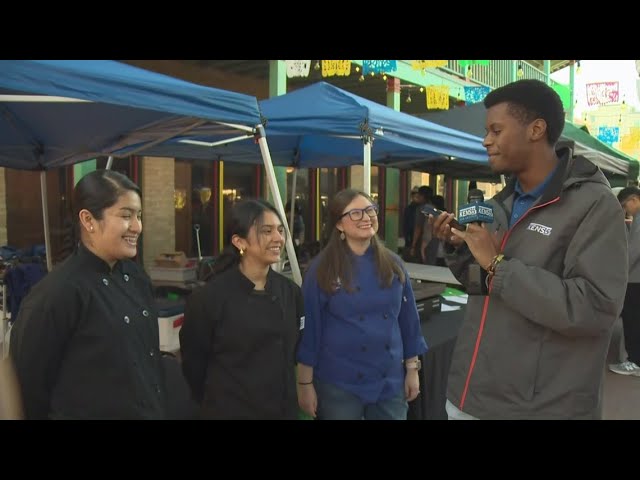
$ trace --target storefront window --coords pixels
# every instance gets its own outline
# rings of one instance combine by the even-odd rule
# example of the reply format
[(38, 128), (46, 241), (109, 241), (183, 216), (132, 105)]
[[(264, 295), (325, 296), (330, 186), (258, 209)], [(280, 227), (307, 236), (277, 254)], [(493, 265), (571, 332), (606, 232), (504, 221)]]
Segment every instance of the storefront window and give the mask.
[[(225, 162), (223, 170), (223, 188), (222, 192), (223, 196), (223, 224), (225, 227), (231, 215), (231, 209), (235, 203), (241, 200), (249, 198), (255, 198), (257, 193), (255, 179), (256, 169), (256, 165), (249, 165)], [(226, 242), (226, 235), (223, 231), (223, 236)]]
[[(189, 235), (191, 239), (188, 256), (194, 257), (198, 257), (198, 236), (202, 256), (209, 256), (213, 255), (213, 236), (217, 231), (217, 227), (214, 223), (214, 196), (213, 174), (214, 166), (212, 162), (208, 161), (189, 161), (191, 168), (191, 188), (188, 206), (191, 212), (186, 212), (182, 215), (190, 215), (189, 223), (186, 225), (189, 231)], [(176, 232), (178, 232), (178, 221), (176, 221)]]
[(290, 167), (286, 169), (287, 197), (284, 201), (287, 219), (290, 230), (300, 245), (312, 239), (312, 233), (310, 230), (311, 222), (310, 201), (309, 194), (310, 190), (309, 185), (309, 169), (298, 169), (296, 181), (295, 202), (296, 210), (299, 209), (300, 217), (294, 220), (295, 232), (293, 227), (290, 223), (291, 205), (291, 193), (293, 189), (294, 168)]

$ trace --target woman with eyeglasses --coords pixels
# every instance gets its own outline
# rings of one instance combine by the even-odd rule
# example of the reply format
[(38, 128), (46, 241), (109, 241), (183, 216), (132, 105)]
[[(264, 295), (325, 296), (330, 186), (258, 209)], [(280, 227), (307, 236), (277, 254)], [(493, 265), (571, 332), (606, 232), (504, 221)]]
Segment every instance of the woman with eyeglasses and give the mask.
[(308, 414), (319, 419), (379, 419), (402, 420), (407, 418), (408, 402), (416, 398), (419, 392), (419, 356), (426, 352), (427, 346), (421, 332), (419, 318), (409, 276), (399, 257), (384, 247), (376, 235), (378, 228), (378, 208), (367, 193), (347, 188), (336, 194), (329, 203), (329, 239), (325, 248), (312, 262), (305, 276), (303, 287), (305, 323), (297, 354), (298, 366), (297, 390), (299, 406)]

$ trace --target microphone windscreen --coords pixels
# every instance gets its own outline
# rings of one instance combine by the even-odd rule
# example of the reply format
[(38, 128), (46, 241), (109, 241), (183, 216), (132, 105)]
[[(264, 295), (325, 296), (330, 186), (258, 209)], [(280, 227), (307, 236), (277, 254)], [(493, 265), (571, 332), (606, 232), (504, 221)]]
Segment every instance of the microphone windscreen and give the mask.
[(463, 205), (459, 208), (458, 215), (458, 220), (462, 225), (473, 223), (492, 223), (494, 219), (493, 210), (492, 206), (483, 202), (477, 202), (479, 203), (474, 203)]

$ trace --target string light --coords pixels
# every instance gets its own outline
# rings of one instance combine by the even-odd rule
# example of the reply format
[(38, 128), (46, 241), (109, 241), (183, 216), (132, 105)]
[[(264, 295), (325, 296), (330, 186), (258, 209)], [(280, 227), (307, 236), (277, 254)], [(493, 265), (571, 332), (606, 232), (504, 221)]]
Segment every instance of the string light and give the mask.
[(356, 73), (360, 72), (360, 68), (361, 67), (357, 66), (355, 68)]
[(406, 103), (410, 103), (412, 102), (411, 95), (411, 93), (409, 89), (407, 96)]
[(518, 78), (522, 78), (524, 75), (524, 70), (522, 64), (519, 64), (518, 67), (517, 72), (517, 76)]
[(321, 67), (320, 62), (321, 61), (317, 60), (314, 66), (314, 70), (319, 71)]
[(423, 91), (424, 93), (424, 87), (420, 87), (419, 91), (422, 93)]
[(359, 82), (364, 82), (365, 78), (364, 75), (361, 74), (359, 77)]
[(384, 81), (387, 81), (387, 77), (386, 72), (385, 74), (384, 72), (382, 77)]
[(374, 77), (375, 76), (375, 72), (371, 71), (373, 72), (370, 72), (371, 77)]

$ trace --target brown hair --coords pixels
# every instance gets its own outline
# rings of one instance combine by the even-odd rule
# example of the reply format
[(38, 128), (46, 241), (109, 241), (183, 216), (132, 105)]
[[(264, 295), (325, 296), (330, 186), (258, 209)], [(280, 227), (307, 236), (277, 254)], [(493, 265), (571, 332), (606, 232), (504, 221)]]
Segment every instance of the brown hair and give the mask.
[[(344, 189), (336, 194), (330, 201), (328, 206), (329, 216), (328, 228), (329, 232), (327, 244), (321, 253), (317, 270), (317, 278), (320, 288), (329, 294), (335, 292), (337, 279), (340, 279), (341, 287), (349, 292), (353, 291), (351, 287), (353, 266), (350, 248), (345, 240), (340, 240), (340, 232), (336, 227), (345, 209), (357, 196), (361, 196), (374, 203), (369, 195), (361, 191), (353, 189)], [(394, 272), (399, 278), (402, 284), (406, 281), (403, 270), (393, 256), (380, 241), (376, 234), (370, 239), (381, 288), (389, 288), (392, 284)]]

